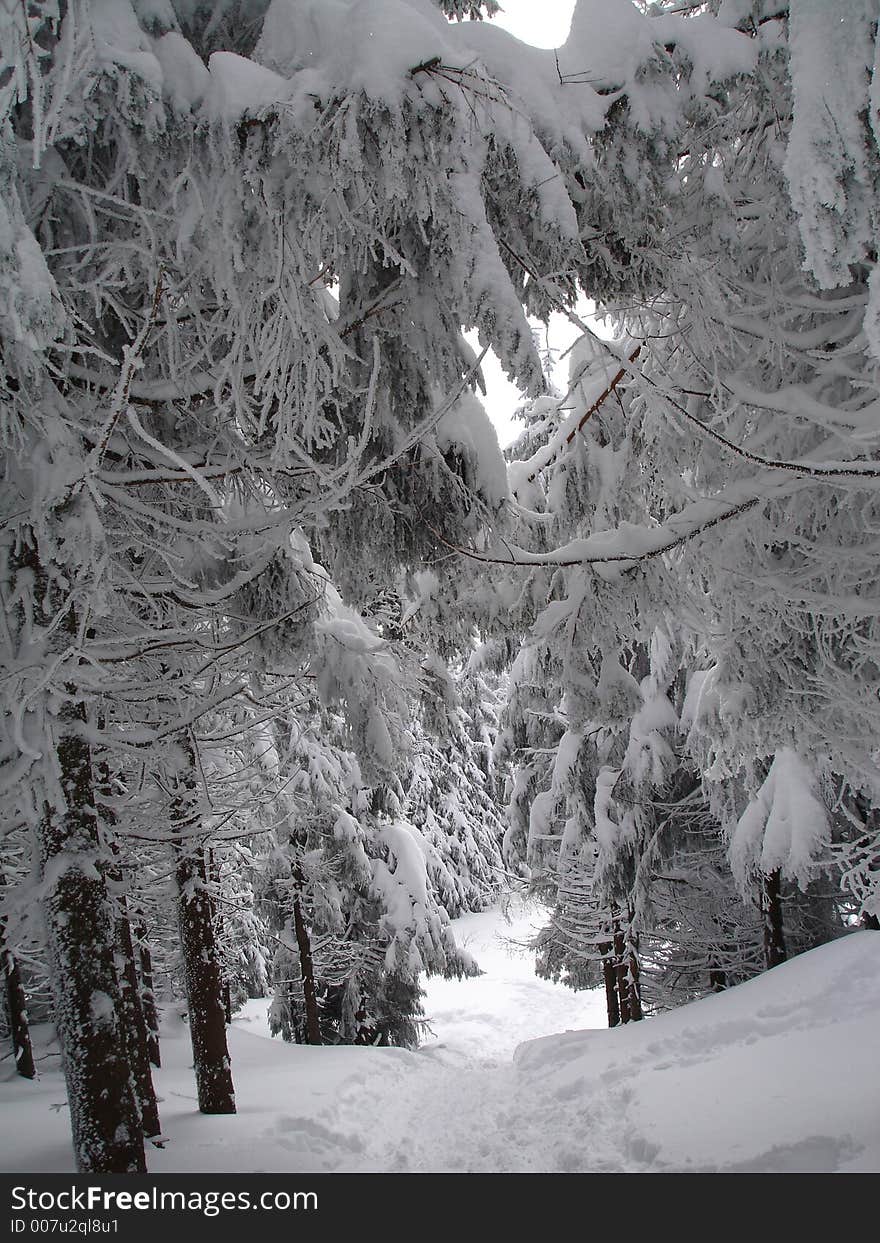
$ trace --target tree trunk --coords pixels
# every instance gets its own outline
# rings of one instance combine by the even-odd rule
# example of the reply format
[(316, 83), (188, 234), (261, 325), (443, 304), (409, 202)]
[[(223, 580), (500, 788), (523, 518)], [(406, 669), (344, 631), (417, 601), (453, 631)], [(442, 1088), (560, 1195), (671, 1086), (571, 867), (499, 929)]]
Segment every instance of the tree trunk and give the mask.
[(178, 913), (184, 977), (199, 1108), (204, 1114), (231, 1114), (236, 1112), (230, 1060), (227, 1046), (220, 961), (214, 931), (204, 849), (194, 836), (198, 818), (195, 803), (195, 758), (191, 742), (186, 738), (180, 743), (185, 762), (183, 774), (178, 780), (173, 807)]
[(632, 932), (633, 916), (631, 911), (630, 916), (625, 948), (629, 1004), (631, 1021), (641, 1021), (643, 1017), (641, 998), (640, 969), (637, 936)]
[[(305, 1016), (305, 1043), (312, 1045), (322, 1045), (313, 957), (309, 932), (303, 915), (302, 896), (305, 886), (305, 880), (300, 863), (296, 860), (292, 867), (294, 928), (299, 954)], [(278, 722), (274, 721), (271, 727), (278, 755), (284, 755), (286, 749)], [(293, 853), (297, 846), (296, 833), (290, 829), (289, 848)]]
[(45, 805), (39, 836), (48, 942), (56, 1004), (56, 1021), (68, 1091), (76, 1166), (80, 1173), (145, 1173), (144, 1153), (125, 1040), (120, 1021), (120, 998), (114, 957), (113, 934), (105, 879), (97, 866), (99, 847), (89, 744), (79, 734), (87, 719), (81, 703), (63, 703), (55, 718), (62, 733), (55, 746), (66, 805), (64, 813)]
[(763, 933), (765, 963), (767, 970), (787, 960), (787, 954), (783, 930), (783, 917), (781, 897), (781, 871), (777, 869), (764, 878), (762, 910), (764, 924)]
[[(146, 1169), (137, 1108), (119, 1017), (119, 991), (114, 959), (113, 930), (105, 878), (102, 872), (90, 744), (85, 740), (86, 710), (75, 686), (66, 684), (63, 696), (48, 715), (52, 751), (44, 762), (47, 791), (36, 833), (57, 1029), (67, 1087), (76, 1169), (81, 1173), (143, 1173)], [(44, 632), (53, 621), (53, 591), (34, 544), (23, 543), (16, 560), (31, 576), (30, 594), (35, 628)], [(68, 604), (66, 636), (62, 625), (55, 631), (57, 643), (76, 637), (76, 618)], [(22, 617), (25, 638), (29, 621)]]
[(627, 1024), (631, 1018), (630, 1004), (629, 973), (626, 960), (625, 943), (624, 934), (620, 927), (616, 911), (612, 912), (613, 943), (614, 953), (614, 970), (617, 988), (619, 1011), (621, 1024)]
[[(211, 915), (220, 966), (222, 984), (221, 991), (224, 1013), (224, 1020), (226, 1025), (231, 1025), (232, 1019), (231, 988), (227, 972), (225, 971), (223, 959), (223, 949), (225, 938), (225, 930), (222, 909), (218, 911), (216, 902), (212, 900), (211, 905)], [(220, 869), (213, 851), (205, 850), (206, 864), (206, 873), (215, 892), (219, 895), (220, 891)]]
[(617, 986), (618, 1002), (621, 1024), (627, 1024), (631, 1018), (629, 1000), (628, 975), (625, 960), (621, 957), (615, 957), (615, 974)]
[[(117, 973), (120, 993), (120, 1014), (124, 1039), (127, 1045), (135, 1093), (140, 1112), (142, 1133), (147, 1137), (159, 1137), (161, 1130), (157, 1101), (150, 1068), (147, 1028), (142, 1007), (123, 873), (118, 856), (118, 847), (112, 836), (112, 827), (116, 822), (116, 816), (110, 805), (111, 787), (108, 765), (103, 760), (98, 763), (96, 770), (101, 801), (102, 839), (113, 860), (107, 870), (107, 878), (113, 907)], [(103, 720), (99, 719), (99, 728), (103, 728)]]
[(727, 978), (726, 973), (723, 969), (719, 967), (715, 961), (710, 961), (709, 968), (709, 983), (711, 991), (716, 992), (724, 991), (727, 987)]
[(640, 988), (640, 974), (637, 945), (632, 933), (632, 914), (630, 913), (626, 931), (621, 926), (619, 909), (615, 903), (611, 903), (612, 946), (605, 977), (606, 989), (606, 998), (609, 1014), (609, 1026), (613, 1026), (610, 1020), (614, 1012), (611, 1001), (611, 989), (616, 991), (618, 1020), (624, 1024), (631, 1021), (640, 1021), (643, 1017)]
[(141, 920), (135, 930), (140, 962), (140, 990), (141, 1004), (147, 1032), (147, 1050), (150, 1063), (156, 1068), (161, 1068), (161, 1062), (158, 1017), (155, 1001), (151, 953), (147, 937), (146, 924)]
[(301, 868), (297, 865), (294, 870), (293, 876), (296, 888), (293, 905), (295, 933), (299, 952), (305, 1011), (306, 1031), (306, 1043), (313, 1045), (322, 1045), (313, 961), (309, 933), (303, 917), (300, 895), (304, 882)]
[[(2, 957), (7, 1005), (16, 1071), (22, 1078), (33, 1079), (37, 1076), (30, 1034), (25, 994), (18, 965), (11, 947), (6, 940), (7, 919), (0, 916), (0, 953)], [(6, 888), (6, 878), (0, 872), (0, 887)]]
[(140, 1108), (143, 1133), (148, 1137), (158, 1136), (161, 1131), (157, 1101), (151, 1074), (147, 1027), (140, 997), (130, 923), (124, 909), (116, 919), (116, 935), (119, 958), (118, 968), (119, 972), (122, 1011), (128, 1043), (136, 1094)]
[(600, 945), (599, 948), (602, 955), (602, 966), (609, 1028), (613, 1028), (620, 1024), (620, 1011), (612, 944), (608, 942)]

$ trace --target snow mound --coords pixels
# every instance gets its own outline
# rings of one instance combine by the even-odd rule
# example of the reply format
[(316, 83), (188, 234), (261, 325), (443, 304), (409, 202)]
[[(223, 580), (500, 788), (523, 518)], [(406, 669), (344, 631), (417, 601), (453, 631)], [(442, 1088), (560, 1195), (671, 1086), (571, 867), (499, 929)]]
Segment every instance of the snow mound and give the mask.
[(562, 1137), (568, 1124), (576, 1134), (584, 1117), (601, 1105), (628, 1160), (623, 1168), (648, 1170), (757, 1171), (875, 1171), (880, 1169), (880, 1081), (876, 1073), (876, 1035), (880, 1004), (880, 934), (864, 930), (805, 954), (740, 986), (642, 1022), (611, 1031), (572, 1032), (528, 1042), (518, 1048), (514, 1059), (523, 1087), (557, 1103), (555, 1130)]

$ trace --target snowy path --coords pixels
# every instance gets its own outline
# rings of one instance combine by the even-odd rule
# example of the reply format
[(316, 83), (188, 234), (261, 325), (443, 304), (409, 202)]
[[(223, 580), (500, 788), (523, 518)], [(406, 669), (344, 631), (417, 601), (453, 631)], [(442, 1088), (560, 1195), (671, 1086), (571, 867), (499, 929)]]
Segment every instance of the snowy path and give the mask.
[[(616, 1031), (573, 1031), (536, 1040), (520, 1048), (514, 1063), (484, 1059), (460, 1037), (469, 1025), (451, 1028), (450, 1039), (383, 1067), (383, 1078), (352, 1079), (335, 1102), (336, 1124), (343, 1133), (359, 1133), (363, 1146), (348, 1168), (367, 1171), (650, 1172), (675, 1171), (880, 1172), (880, 1081), (876, 1073), (877, 1026), (880, 1015), (880, 933), (862, 932), (807, 954), (739, 988)], [(364, 1132), (363, 1118), (377, 1119), (379, 1125)], [(590, 998), (597, 1016), (603, 997)], [(532, 1010), (532, 1023), (547, 1018)], [(483, 1053), (502, 1052), (490, 1043)]]
[[(334, 1131), (346, 1147), (358, 1135), (356, 1152), (349, 1151), (341, 1168), (366, 1171), (497, 1170), (537, 1170), (577, 1166), (576, 1151), (566, 1139), (565, 1150), (555, 1154), (553, 1135), (546, 1135), (541, 1120), (547, 1109), (520, 1084), (512, 1060), (516, 1047), (531, 1038), (605, 1025), (604, 993), (573, 991), (536, 977), (527, 942), (540, 925), (543, 915), (532, 906), (515, 901), (505, 910), (465, 916), (455, 922), (456, 940), (471, 952), (485, 974), (479, 978), (459, 981), (428, 979), (424, 1007), (431, 1033), (414, 1056), (385, 1051), (381, 1071), (364, 1078), (356, 1072), (342, 1088), (322, 1122), (325, 1137)], [(255, 1034), (265, 1035), (265, 1003), (251, 1002), (237, 1022)], [(364, 1118), (381, 1120), (375, 1131), (364, 1131)], [(621, 1168), (622, 1155), (617, 1151), (608, 1168)], [(552, 1109), (546, 1123), (553, 1132)], [(510, 1136), (521, 1137), (515, 1148)]]
[(621, 1169), (630, 1167), (625, 1142), (613, 1137), (608, 1118), (598, 1125), (598, 1106), (583, 1107), (574, 1123), (559, 1127), (559, 1103), (523, 1082), (512, 1061), (516, 1048), (525, 1041), (569, 1031), (606, 1026), (604, 992), (575, 992), (534, 976), (533, 955), (524, 945), (543, 920), (535, 909), (513, 903), (505, 920), (497, 911), (465, 916), (455, 922), (457, 940), (468, 948), (486, 974), (475, 981), (428, 980), (424, 1006), (434, 1035), (416, 1054), (431, 1064), (405, 1083), (397, 1097), (376, 1100), (371, 1109), (381, 1111), (386, 1138), (365, 1156), (363, 1169), (398, 1171), (485, 1171), (534, 1172), (583, 1168), (587, 1152), (591, 1168)]
[(523, 1172), (603, 1170), (614, 1171), (657, 1168), (631, 1149), (625, 1128), (614, 1124), (612, 1099), (580, 1103), (574, 1114), (562, 1108), (558, 1096), (545, 1097), (538, 1086), (525, 1085), (512, 1065), (490, 1068), (458, 1065), (453, 1061), (400, 1077), (397, 1093), (388, 1084), (356, 1085), (342, 1092), (339, 1120), (343, 1127), (356, 1125), (364, 1110), (382, 1121), (374, 1141), (364, 1148), (355, 1168), (367, 1172)]
[[(612, 1032), (603, 1029), (602, 994), (574, 994), (534, 978), (529, 960), (498, 941), (496, 932), (523, 937), (528, 914), (520, 912), (511, 930), (496, 915), (468, 916), (459, 928), (487, 975), (459, 983), (431, 981), (426, 1004), (435, 1035), (417, 1051), (342, 1047), (313, 1049), (268, 1039), (264, 1002), (251, 1002), (229, 1031), (239, 1113), (233, 1117), (206, 1117), (197, 1113), (187, 1028), (168, 1020), (163, 1043), (163, 1069), (155, 1075), (167, 1147), (147, 1153), (151, 1172), (463, 1171), (880, 1171), (880, 1080), (876, 1073), (877, 1030), (880, 1017), (880, 933), (860, 932), (787, 963), (740, 988)], [(0, 1169), (10, 1172), (72, 1169), (63, 1081), (51, 1058), (36, 1084), (16, 1079), (8, 1067), (0, 1071)]]
[[(880, 1016), (880, 934), (864, 933), (821, 949), (736, 990), (611, 1033), (606, 1030), (603, 992), (577, 993), (535, 978), (530, 953), (522, 946), (534, 929), (535, 912), (514, 905), (509, 923), (496, 911), (456, 920), (456, 932), (486, 973), (473, 981), (428, 980), (425, 1007), (434, 1034), (417, 1051), (340, 1049), (317, 1051), (272, 1046), (278, 1053), (309, 1061), (308, 1081), (315, 1095), (287, 1114), (274, 1096), (273, 1132), (292, 1168), (373, 1172), (761, 1170), (797, 1171), (880, 1170), (880, 1082), (875, 1074), (877, 1021)], [(265, 1042), (247, 1034), (266, 1036), (265, 1003), (253, 1002), (233, 1026), (240, 1100), (244, 1069)], [(296, 1091), (302, 1095), (304, 1076), (299, 1071)]]
[[(453, 921), (457, 943), (470, 952), (484, 973), (479, 977), (461, 980), (426, 979), (423, 1006), (430, 1028), (420, 1047), (419, 1055), (459, 1054), (461, 1060), (488, 1065), (510, 1063), (517, 1046), (527, 1040), (571, 1030), (603, 1027), (607, 1024), (603, 991), (576, 992), (535, 976), (533, 953), (526, 944), (546, 918), (539, 908), (515, 898), (504, 908), (465, 916)], [(267, 1001), (249, 1001), (235, 1018), (234, 1026), (261, 1036), (269, 1036), (266, 1020)]]

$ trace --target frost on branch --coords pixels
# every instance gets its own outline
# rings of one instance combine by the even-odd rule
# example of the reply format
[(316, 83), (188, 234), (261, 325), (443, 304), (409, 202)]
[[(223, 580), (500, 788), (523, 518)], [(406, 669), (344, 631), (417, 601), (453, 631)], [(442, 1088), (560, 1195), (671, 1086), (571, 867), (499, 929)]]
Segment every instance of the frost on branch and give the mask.
[(785, 162), (785, 171), (804, 246), (804, 266), (812, 273), (821, 289), (832, 289), (849, 283), (852, 266), (863, 261), (873, 243), (877, 222), (875, 201), (878, 169), (877, 147), (865, 122), (874, 59), (871, 38), (878, 12), (875, 0), (848, 0), (842, 4), (830, 4), (823, 0), (790, 0), (790, 55), (793, 115)]

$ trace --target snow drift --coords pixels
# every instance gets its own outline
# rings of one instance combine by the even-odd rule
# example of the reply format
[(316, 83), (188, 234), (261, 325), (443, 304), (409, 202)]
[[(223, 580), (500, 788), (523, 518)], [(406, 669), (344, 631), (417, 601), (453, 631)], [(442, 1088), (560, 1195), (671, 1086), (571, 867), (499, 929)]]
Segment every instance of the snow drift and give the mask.
[[(609, 1032), (572, 1032), (522, 1044), (514, 1057), (519, 1077), (544, 1099), (557, 1101), (559, 1138), (587, 1135), (596, 1122), (615, 1137), (623, 1169), (780, 1172), (784, 1171), (880, 1171), (880, 1080), (876, 1074), (877, 1022), (880, 1011), (880, 933), (862, 931), (804, 954), (742, 985), (639, 1023)], [(595, 1168), (579, 1159), (578, 1168)]]

